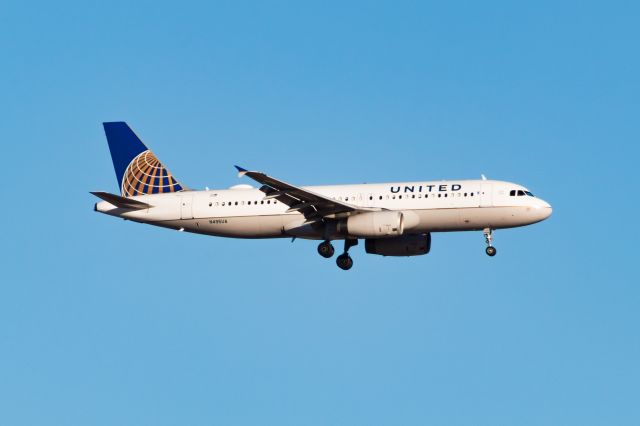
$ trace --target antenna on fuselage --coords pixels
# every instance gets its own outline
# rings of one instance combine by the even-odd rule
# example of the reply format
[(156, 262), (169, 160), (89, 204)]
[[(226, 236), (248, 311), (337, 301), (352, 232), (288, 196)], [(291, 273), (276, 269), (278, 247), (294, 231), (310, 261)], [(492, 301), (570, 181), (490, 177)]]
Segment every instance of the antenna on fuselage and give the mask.
[(486, 181), (487, 179), (485, 175), (483, 174), (481, 174), (481, 177), (483, 181)]

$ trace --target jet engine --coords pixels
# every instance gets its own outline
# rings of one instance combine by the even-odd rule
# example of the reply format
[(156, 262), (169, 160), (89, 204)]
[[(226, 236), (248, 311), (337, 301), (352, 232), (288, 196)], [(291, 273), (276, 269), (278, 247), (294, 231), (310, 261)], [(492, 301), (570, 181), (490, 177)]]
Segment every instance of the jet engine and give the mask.
[(353, 215), (338, 223), (338, 232), (344, 234), (354, 237), (361, 238), (378, 238), (400, 236), (404, 230), (404, 220), (403, 213), (399, 211), (382, 211), (378, 212), (370, 212)]
[(421, 235), (407, 235), (395, 238), (369, 239), (365, 239), (365, 249), (367, 253), (385, 256), (413, 256), (426, 254), (430, 251), (431, 241), (431, 235), (428, 233)]

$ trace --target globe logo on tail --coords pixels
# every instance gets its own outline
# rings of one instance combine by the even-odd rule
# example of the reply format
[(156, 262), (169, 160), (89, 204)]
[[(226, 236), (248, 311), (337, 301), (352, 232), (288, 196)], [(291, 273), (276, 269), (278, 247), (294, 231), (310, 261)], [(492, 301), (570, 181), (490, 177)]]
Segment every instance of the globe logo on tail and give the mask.
[(126, 169), (122, 181), (121, 195), (127, 197), (142, 195), (164, 193), (170, 193), (182, 191), (183, 187), (175, 180), (171, 174), (154, 155), (150, 150), (146, 150), (137, 155), (130, 163)]

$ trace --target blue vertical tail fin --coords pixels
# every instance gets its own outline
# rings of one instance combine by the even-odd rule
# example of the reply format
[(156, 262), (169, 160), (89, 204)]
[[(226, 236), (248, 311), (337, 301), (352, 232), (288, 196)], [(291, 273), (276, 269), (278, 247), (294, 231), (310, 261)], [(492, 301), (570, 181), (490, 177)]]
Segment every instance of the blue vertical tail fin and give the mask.
[(181, 191), (185, 189), (143, 143), (140, 139), (125, 122), (105, 122), (103, 124), (122, 197), (129, 197), (139, 195), (154, 194)]

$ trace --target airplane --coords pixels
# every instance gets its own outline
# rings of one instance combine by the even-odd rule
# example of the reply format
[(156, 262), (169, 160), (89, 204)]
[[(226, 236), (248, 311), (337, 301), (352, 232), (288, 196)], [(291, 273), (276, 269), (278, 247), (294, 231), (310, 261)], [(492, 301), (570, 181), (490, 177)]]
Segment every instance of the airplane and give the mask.
[(105, 122), (103, 124), (120, 190), (120, 195), (100, 191), (90, 192), (104, 201), (95, 203), (95, 211), (127, 220), (187, 232), (223, 237), (254, 239), (261, 238), (283, 238), (321, 240), (316, 250), (323, 258), (331, 258), (335, 251), (331, 241), (344, 240), (344, 250), (336, 259), (337, 267), (347, 271), (354, 265), (348, 250), (363, 239), (366, 253), (387, 256), (415, 256), (430, 253), (432, 232), (483, 231), (487, 256), (495, 256), (497, 251), (493, 244), (493, 230), (525, 226), (545, 220), (553, 213), (550, 204), (532, 194), (527, 188), (514, 183), (487, 179), (483, 175), (481, 180), (451, 180), (320, 186), (295, 186), (261, 172), (235, 166), (239, 177), (247, 176), (259, 184), (259, 189), (242, 183), (226, 189), (191, 190), (177, 180), (125, 122)]

